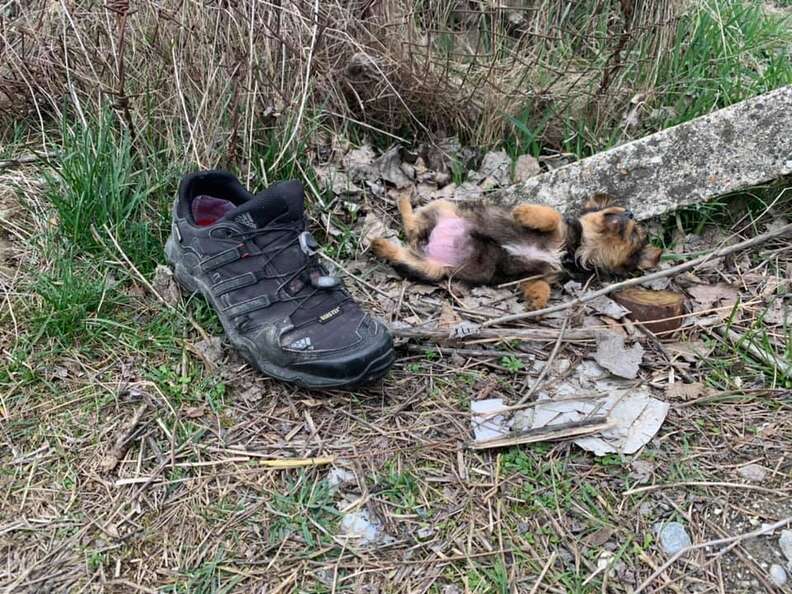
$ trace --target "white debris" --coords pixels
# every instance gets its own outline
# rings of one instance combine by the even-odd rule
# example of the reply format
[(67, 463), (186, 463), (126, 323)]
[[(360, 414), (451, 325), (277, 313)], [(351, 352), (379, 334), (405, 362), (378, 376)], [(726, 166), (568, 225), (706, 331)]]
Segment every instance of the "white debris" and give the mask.
[(782, 552), (786, 558), (789, 564), (792, 564), (792, 529), (786, 529), (781, 532), (779, 539), (779, 546)]
[(774, 585), (778, 587), (783, 587), (787, 583), (788, 579), (787, 574), (785, 570), (781, 565), (777, 564), (772, 564), (769, 570), (769, 576)]
[(497, 398), (471, 402), (471, 410), (473, 414), (472, 420), (475, 439), (478, 443), (507, 436), (510, 429), (506, 417), (497, 413), (504, 410), (505, 408), (502, 398)]
[(334, 489), (343, 484), (354, 482), (356, 478), (355, 474), (343, 468), (333, 467), (335, 468), (330, 469), (325, 479), (329, 486)]
[(381, 524), (375, 519), (371, 519), (368, 510), (359, 510), (344, 514), (340, 524), (340, 535), (349, 538), (355, 544), (362, 546), (374, 544), (384, 544), (388, 542), (392, 542), (393, 539), (383, 531)]
[(767, 470), (763, 467), (757, 464), (749, 464), (738, 468), (738, 474), (743, 478), (752, 482), (761, 482), (767, 477)]
[(673, 555), (677, 553), (681, 550), (691, 545), (691, 539), (683, 525), (677, 522), (657, 523), (654, 527), (655, 532), (658, 537), (662, 550), (669, 555)]
[(615, 375), (630, 379), (636, 379), (644, 351), (643, 347), (638, 343), (633, 344), (630, 348), (625, 348), (625, 341), (623, 336), (614, 332), (599, 332), (597, 336), (597, 350), (594, 358), (601, 366), (607, 369)]

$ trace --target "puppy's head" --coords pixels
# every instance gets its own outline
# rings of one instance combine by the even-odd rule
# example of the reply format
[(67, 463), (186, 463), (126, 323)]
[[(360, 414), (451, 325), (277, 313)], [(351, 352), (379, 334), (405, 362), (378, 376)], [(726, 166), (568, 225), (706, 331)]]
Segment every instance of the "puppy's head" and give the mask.
[(634, 218), (632, 213), (616, 205), (610, 196), (599, 194), (592, 197), (585, 205), (579, 217), (581, 228), (581, 242), (576, 254), (578, 260), (586, 267), (618, 274), (624, 274), (640, 270), (647, 270), (656, 266), (662, 253), (662, 249), (649, 245), (646, 232)]

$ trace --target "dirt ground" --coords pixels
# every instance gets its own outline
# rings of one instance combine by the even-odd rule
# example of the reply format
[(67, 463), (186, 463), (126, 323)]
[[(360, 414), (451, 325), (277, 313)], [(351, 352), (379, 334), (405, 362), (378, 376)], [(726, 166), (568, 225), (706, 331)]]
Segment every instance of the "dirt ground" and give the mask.
[[(218, 335), (217, 321), (198, 299), (176, 293), (175, 310), (160, 302), (141, 277), (124, 284), (124, 306), (92, 346), (53, 350), (44, 342), (23, 361), (11, 357), (26, 328), (24, 301), (32, 299), (25, 257), (33, 208), (6, 199), (1, 208), (17, 214), (17, 227), (6, 227), (3, 242), (3, 350), (11, 370), (0, 401), (3, 462), (0, 483), (0, 581), (6, 592), (437, 592), (782, 592), (769, 581), (770, 564), (785, 564), (776, 532), (737, 541), (733, 538), (792, 516), (790, 392), (778, 368), (755, 359), (716, 331), (726, 325), (780, 354), (789, 353), (789, 320), (783, 317), (789, 292), (790, 250), (784, 241), (774, 241), (671, 279), (668, 288), (685, 293), (690, 308), (682, 328), (671, 336), (649, 339), (625, 318), (614, 319), (582, 306), (523, 326), (557, 333), (567, 315), (569, 330), (599, 328), (641, 343), (645, 351), (636, 383), (671, 406), (661, 430), (635, 456), (595, 456), (566, 440), (489, 450), (471, 450), (470, 401), (498, 397), (515, 403), (538, 378), (557, 338), (522, 342), (508, 338), (437, 344), (399, 339), (398, 361), (384, 382), (356, 392), (311, 393), (259, 376), (230, 349), (203, 342), (197, 328)], [(425, 287), (408, 283), (365, 253), (340, 263), (352, 292), (385, 321), (425, 326), (486, 319), (521, 308), (509, 287), (483, 293), (457, 286)], [(563, 340), (539, 391), (552, 394), (595, 356), (594, 340)], [(677, 237), (674, 249), (680, 254), (711, 249), (763, 230), (772, 222), (765, 214), (732, 234), (719, 231)], [(693, 552), (670, 565), (655, 535), (656, 524), (680, 521), (693, 543), (731, 539)], [(571, 288), (554, 290), (553, 303), (571, 300)]]

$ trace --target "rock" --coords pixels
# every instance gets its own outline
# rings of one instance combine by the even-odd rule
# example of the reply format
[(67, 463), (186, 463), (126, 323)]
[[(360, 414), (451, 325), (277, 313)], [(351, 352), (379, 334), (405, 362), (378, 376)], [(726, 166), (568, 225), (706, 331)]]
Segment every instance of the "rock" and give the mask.
[(739, 468), (737, 472), (743, 478), (752, 482), (761, 482), (767, 477), (767, 470), (758, 464), (749, 464)]
[(433, 536), (435, 530), (431, 527), (423, 527), (417, 530), (416, 535), (419, 540), (427, 540)]
[(490, 187), (505, 187), (511, 184), (511, 173), (512, 161), (508, 154), (504, 151), (492, 151), (485, 154), (479, 169), (480, 174), (486, 179), (491, 178)]
[[(453, 199), (456, 201), (475, 201), (481, 199), (482, 195), (482, 189), (477, 184), (467, 181), (455, 188)], [(445, 187), (452, 187), (450, 185)]]
[(222, 338), (216, 336), (197, 342), (192, 346), (192, 350), (210, 367), (217, 367), (223, 358), (223, 351)]
[(787, 133), (792, 127), (792, 86), (786, 86), (634, 141), (626, 143), (564, 167), (536, 176), (504, 193), (500, 199), (507, 206), (527, 199), (552, 206), (565, 213), (571, 212), (597, 191), (617, 196), (640, 219), (647, 219), (689, 204), (704, 202), (712, 198), (792, 174), (792, 135)]
[(772, 564), (769, 569), (769, 576), (772, 583), (778, 587), (783, 587), (787, 583), (788, 579), (787, 574), (785, 570), (781, 565), (777, 564)]
[(691, 545), (691, 540), (683, 525), (677, 522), (668, 522), (666, 523), (659, 523), (654, 526), (655, 532), (658, 537), (661, 548), (667, 555), (674, 555), (682, 549)]
[(792, 529), (786, 529), (781, 532), (779, 539), (779, 547), (789, 563), (792, 564)]
[(163, 298), (165, 302), (172, 306), (178, 303), (180, 294), (179, 289), (176, 283), (170, 268), (163, 265), (157, 265), (152, 282), (152, 285), (156, 292)]
[(541, 173), (541, 168), (537, 159), (535, 159), (532, 155), (526, 154), (518, 157), (514, 167), (514, 179), (515, 183), (521, 183)]

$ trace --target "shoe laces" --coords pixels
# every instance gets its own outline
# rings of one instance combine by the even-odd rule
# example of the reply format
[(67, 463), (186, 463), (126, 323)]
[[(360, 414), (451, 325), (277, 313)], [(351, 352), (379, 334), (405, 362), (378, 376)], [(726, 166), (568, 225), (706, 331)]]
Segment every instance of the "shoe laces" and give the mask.
[[(352, 299), (336, 277), (327, 275), (327, 271), (317, 258), (318, 245), (309, 233), (303, 230), (303, 225), (281, 225), (273, 224), (264, 227), (231, 233), (228, 238), (242, 242), (251, 241), (262, 251), (257, 256), (264, 258), (261, 266), (262, 272), (280, 256), (296, 244), (300, 245), (300, 252), (303, 256), (302, 263), (293, 270), (281, 273), (273, 263), (272, 267), (277, 271), (273, 274), (262, 274), (262, 279), (280, 279), (275, 294), (280, 302), (295, 301), (296, 305), (292, 314), (303, 308), (310, 299), (321, 292), (340, 291), (343, 297), (335, 305), (340, 305)], [(299, 278), (304, 284), (293, 296), (286, 288), (295, 278)], [(319, 273), (318, 278), (311, 277), (314, 271)], [(295, 327), (307, 324), (307, 321)], [(311, 289), (304, 294), (306, 288)], [(289, 297), (281, 297), (284, 293)], [(262, 243), (261, 238), (267, 238)]]

